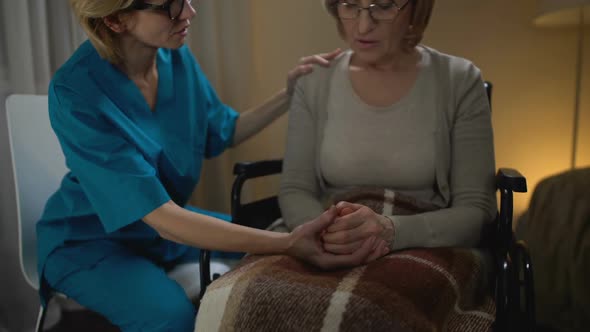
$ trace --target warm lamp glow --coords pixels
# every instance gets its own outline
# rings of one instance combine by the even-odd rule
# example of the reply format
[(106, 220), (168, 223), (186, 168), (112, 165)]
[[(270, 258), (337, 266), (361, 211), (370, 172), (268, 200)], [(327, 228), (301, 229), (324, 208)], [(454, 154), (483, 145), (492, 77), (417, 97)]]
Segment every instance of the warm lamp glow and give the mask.
[(572, 169), (576, 167), (577, 148), (578, 144), (579, 126), (581, 97), (582, 75), (584, 60), (584, 26), (589, 20), (584, 19), (590, 17), (590, 0), (538, 0), (538, 14), (534, 21), (535, 25), (543, 27), (578, 26), (578, 40), (576, 68), (575, 74), (576, 78), (575, 83), (575, 102), (573, 115), (573, 129), (572, 142), (571, 167)]
[(590, 0), (539, 0), (538, 7), (539, 9), (536, 17), (533, 23), (537, 26), (542, 27), (573, 26), (580, 24), (580, 9), (583, 8), (584, 12), (583, 16), (587, 18), (586, 23), (588, 23), (590, 16)]

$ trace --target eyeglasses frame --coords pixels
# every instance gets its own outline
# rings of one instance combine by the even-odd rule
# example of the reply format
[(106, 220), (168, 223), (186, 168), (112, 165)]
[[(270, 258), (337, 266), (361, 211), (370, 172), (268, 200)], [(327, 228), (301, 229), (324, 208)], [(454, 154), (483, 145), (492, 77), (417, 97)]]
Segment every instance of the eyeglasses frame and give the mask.
[(142, 0), (135, 0), (129, 9), (140, 10), (146, 10), (163, 11), (167, 12), (169, 18), (174, 21), (178, 19), (182, 13), (184, 9), (185, 2), (189, 1), (189, 5), (192, 0), (182, 0), (182, 2), (179, 14), (173, 18), (171, 11), (172, 3), (178, 0), (167, 0), (164, 4), (160, 5), (153, 4), (147, 3)]
[[(412, 0), (408, 0), (400, 6), (395, 1), (391, 1), (393, 6), (396, 8), (397, 12), (394, 18), (388, 19), (377, 19), (373, 17), (373, 13), (372, 8), (376, 8), (379, 4), (372, 3), (366, 7), (362, 7), (358, 5), (357, 12), (356, 16), (352, 18), (343, 18), (338, 15), (338, 18), (341, 20), (351, 21), (352, 20), (358, 20), (360, 16), (361, 10), (367, 10), (371, 19), (375, 22), (391, 22), (395, 20), (399, 14)], [(336, 13), (338, 13), (337, 7), (341, 4), (346, 2), (337, 2), (333, 4), (335, 5)]]

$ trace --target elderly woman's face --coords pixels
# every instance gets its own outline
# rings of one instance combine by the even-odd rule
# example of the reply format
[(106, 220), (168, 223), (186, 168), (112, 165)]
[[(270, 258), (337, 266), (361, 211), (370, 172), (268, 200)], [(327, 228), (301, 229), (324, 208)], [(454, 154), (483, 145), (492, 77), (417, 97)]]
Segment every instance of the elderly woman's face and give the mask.
[(177, 48), (183, 45), (187, 34), (191, 19), (195, 16), (196, 12), (190, 0), (146, 0), (146, 1), (136, 1), (136, 8), (130, 21), (129, 32), (138, 40), (144, 43), (155, 47), (172, 48)]
[(337, 5), (338, 16), (342, 25), (345, 40), (358, 58), (370, 63), (382, 62), (402, 51), (404, 46), (404, 37), (408, 31), (411, 19), (412, 3), (408, 0), (340, 0)]

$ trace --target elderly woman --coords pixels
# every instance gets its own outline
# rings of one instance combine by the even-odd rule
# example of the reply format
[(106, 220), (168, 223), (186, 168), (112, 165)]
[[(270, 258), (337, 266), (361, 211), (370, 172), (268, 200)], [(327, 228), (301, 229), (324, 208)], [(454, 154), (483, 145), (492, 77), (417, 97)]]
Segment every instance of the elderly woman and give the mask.
[(320, 232), (335, 219), (335, 208), (314, 217), (312, 221), (288, 234), (256, 230), (225, 222), (208, 212), (184, 207), (199, 178), (203, 159), (215, 156), (247, 139), (286, 111), (295, 78), (310, 71), (309, 64), (325, 64), (339, 52), (324, 56), (329, 60), (316, 56), (307, 58), (289, 74), (288, 87), (260, 106), (240, 114), (221, 103), (187, 47), (183, 45), (195, 12), (190, 0), (69, 0), (89, 38), (57, 72), (49, 87), (49, 111), (52, 126), (61, 144), (70, 172), (65, 176), (59, 189), (49, 200), (37, 227), (42, 300), (46, 299), (47, 291), (53, 289), (64, 293), (86, 307), (103, 315), (124, 331), (189, 331), (194, 327), (195, 309), (179, 285), (167, 277), (165, 270), (190, 256), (194, 258), (195, 247), (253, 253), (287, 253), (324, 268), (357, 265), (365, 260), (375, 239), (367, 240), (363, 248), (350, 255), (343, 256), (326, 253), (319, 243)]
[[(323, 0), (324, 6), (335, 19), (339, 33), (350, 48), (334, 60), (330, 68), (320, 68), (297, 82), (289, 117), (288, 140), (279, 199), (284, 221), (290, 230), (322, 214), (326, 202), (342, 201), (337, 205), (339, 216), (323, 235), (324, 249), (335, 254), (350, 254), (360, 247), (364, 240), (376, 234), (387, 245), (377, 245), (372, 255), (376, 257), (395, 250), (420, 247), (478, 247), (482, 231), (495, 218), (494, 153), (490, 110), (479, 69), (467, 60), (446, 54), (420, 44), (434, 5), (434, 0)], [(384, 202), (377, 211), (364, 204), (350, 203), (352, 197), (363, 197), (363, 191), (367, 192), (383, 190)], [(414, 213), (395, 213), (400, 207), (395, 205), (412, 205)]]
[(434, 0), (322, 0), (324, 6), (335, 19), (341, 36), (351, 48), (333, 60), (330, 68), (319, 68), (298, 80), (289, 113), (288, 139), (281, 180), (279, 199), (283, 220), (273, 225), (273, 230), (293, 229), (323, 214), (327, 206), (336, 203), (338, 217), (322, 234), (322, 245), (327, 252), (346, 256), (359, 249), (371, 237), (379, 237), (371, 249), (369, 261), (396, 251), (373, 263), (351, 269), (320, 273), (287, 257), (247, 257), (241, 266), (211, 285), (201, 304), (197, 325), (199, 331), (240, 329), (245, 326), (257, 331), (488, 331), (494, 320), (494, 306), (489, 290), (485, 251), (478, 250), (481, 234), (495, 217), (494, 156), (489, 103), (479, 70), (467, 60), (445, 54), (420, 44), (434, 5)]

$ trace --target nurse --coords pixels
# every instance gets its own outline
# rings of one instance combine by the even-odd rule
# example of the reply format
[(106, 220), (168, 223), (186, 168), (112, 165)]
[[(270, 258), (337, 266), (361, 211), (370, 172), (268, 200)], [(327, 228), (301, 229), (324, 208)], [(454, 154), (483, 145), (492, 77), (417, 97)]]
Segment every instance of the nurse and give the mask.
[(363, 264), (376, 240), (368, 239), (362, 248), (350, 255), (330, 255), (321, 248), (320, 234), (335, 218), (335, 207), (289, 234), (276, 233), (249, 228), (225, 222), (217, 215), (185, 206), (199, 178), (203, 159), (217, 156), (229, 147), (237, 145), (259, 131), (286, 111), (296, 77), (311, 71), (312, 63), (326, 65), (337, 53), (306, 58), (289, 74), (287, 88), (263, 104), (240, 115), (220, 101), (184, 42), (195, 11), (189, 0), (70, 0), (71, 6), (89, 38), (56, 73), (49, 87), (49, 111), (52, 126), (60, 142), (70, 171), (64, 178), (59, 189), (49, 200), (37, 228), (42, 301), (46, 300), (50, 288), (64, 293), (86, 307), (101, 314), (124, 331), (191, 331), (194, 325), (195, 309), (179, 285), (167, 277), (166, 270), (182, 261), (195, 256), (195, 246), (214, 250), (263, 254), (289, 254), (326, 269)]

